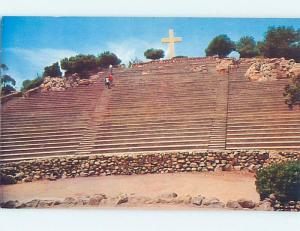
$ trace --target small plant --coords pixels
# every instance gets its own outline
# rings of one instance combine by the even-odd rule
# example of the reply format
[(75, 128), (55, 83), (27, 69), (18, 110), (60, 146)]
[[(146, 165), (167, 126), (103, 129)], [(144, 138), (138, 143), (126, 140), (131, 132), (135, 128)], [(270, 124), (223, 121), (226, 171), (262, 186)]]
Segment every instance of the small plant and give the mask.
[(283, 95), (285, 98), (285, 102), (292, 110), (293, 106), (299, 105), (300, 107), (300, 73), (298, 76), (292, 79), (291, 83), (285, 86)]
[(300, 201), (300, 160), (297, 161), (290, 161), (281, 163), (273, 164), (267, 167), (261, 169), (257, 172), (256, 177), (256, 188), (262, 200), (268, 197), (273, 193), (280, 202), (285, 202), (293, 200), (294, 201)]

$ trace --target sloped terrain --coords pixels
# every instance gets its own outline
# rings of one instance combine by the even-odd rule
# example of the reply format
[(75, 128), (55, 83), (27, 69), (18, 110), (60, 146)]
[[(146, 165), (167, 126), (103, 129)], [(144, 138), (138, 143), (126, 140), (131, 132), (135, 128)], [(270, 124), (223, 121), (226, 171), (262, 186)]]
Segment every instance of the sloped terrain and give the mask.
[[(289, 109), (284, 103), (282, 92), (287, 80), (279, 80), (267, 82), (251, 82), (243, 77), (249, 65), (243, 64), (238, 70), (226, 75), (218, 74), (215, 69), (216, 63), (211, 60), (189, 60), (179, 63), (168, 63), (164, 64), (154, 63), (139, 68), (114, 70), (114, 85), (112, 89), (104, 89), (102, 79), (93, 85), (80, 86), (60, 92), (49, 92), (36, 94), (28, 98), (13, 99), (5, 104), (1, 110), (1, 161), (41, 157), (81, 154), (91, 154), (182, 150), (217, 149), (261, 149), (300, 150), (300, 108)], [(205, 64), (208, 71), (203, 73), (198, 67)]]

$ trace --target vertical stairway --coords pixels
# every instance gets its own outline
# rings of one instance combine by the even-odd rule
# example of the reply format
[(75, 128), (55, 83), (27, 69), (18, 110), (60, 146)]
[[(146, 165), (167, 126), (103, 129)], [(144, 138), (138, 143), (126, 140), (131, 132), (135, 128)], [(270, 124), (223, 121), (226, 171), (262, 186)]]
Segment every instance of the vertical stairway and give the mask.
[[(229, 74), (225, 74), (223, 75), (218, 73), (214, 73), (212, 77), (216, 78), (216, 98), (215, 113), (213, 117), (210, 134), (210, 140), (209, 149), (223, 149), (223, 151), (226, 147), (226, 131), (227, 119), (228, 97), (228, 90), (229, 78)], [(213, 70), (213, 72), (217, 72), (215, 71)]]

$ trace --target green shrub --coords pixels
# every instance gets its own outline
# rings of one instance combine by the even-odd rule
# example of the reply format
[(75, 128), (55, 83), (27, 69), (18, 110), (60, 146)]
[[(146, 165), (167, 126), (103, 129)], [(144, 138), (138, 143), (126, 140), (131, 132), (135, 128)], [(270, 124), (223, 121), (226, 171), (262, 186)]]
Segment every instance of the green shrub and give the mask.
[(148, 59), (157, 60), (164, 57), (164, 51), (161, 49), (156, 49), (150, 48), (152, 49), (149, 49), (144, 52), (144, 56)]
[(15, 179), (11, 176), (1, 173), (0, 174), (0, 185), (16, 184), (17, 183), (16, 179)]
[(298, 75), (298, 76), (292, 79), (290, 84), (289, 84), (285, 86), (283, 95), (285, 98), (285, 102), (292, 110), (293, 106), (297, 106), (296, 105), (300, 106), (300, 75)]
[(290, 161), (271, 165), (267, 167), (261, 169), (257, 172), (256, 177), (256, 188), (262, 200), (271, 195), (269, 194), (274, 194), (279, 201), (283, 202), (292, 201), (290, 200), (296, 201), (300, 201), (300, 160), (296, 161)]

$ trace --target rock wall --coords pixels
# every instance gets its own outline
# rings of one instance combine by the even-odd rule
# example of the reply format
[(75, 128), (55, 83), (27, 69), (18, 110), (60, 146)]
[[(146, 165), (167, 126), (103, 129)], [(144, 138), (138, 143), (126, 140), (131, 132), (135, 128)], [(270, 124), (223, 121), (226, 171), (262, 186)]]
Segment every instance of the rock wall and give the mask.
[(55, 180), (61, 178), (68, 178), (81, 176), (85, 177), (89, 176), (112, 175), (127, 175), (138, 174), (161, 173), (188, 172), (225, 171), (236, 171), (245, 170), (253, 172), (262, 167), (275, 162), (281, 162), (287, 160), (295, 160), (300, 159), (300, 153), (296, 152), (284, 153), (283, 152), (271, 153), (267, 151), (204, 151), (202, 152), (178, 152), (170, 153), (111, 155), (72, 156), (66, 157), (43, 159), (38, 159), (25, 161), (2, 163), (0, 165), (0, 172), (5, 175), (21, 182), (28, 182), (43, 179)]
[(293, 59), (287, 60), (283, 58), (278, 59), (280, 58), (264, 59), (259, 58), (255, 59), (244, 60), (241, 62), (248, 63), (252, 63), (251, 65), (245, 74), (245, 77), (253, 81), (268, 81), (272, 80), (290, 78), (296, 75), (300, 74), (300, 64), (295, 62)]
[(291, 201), (285, 204), (281, 204), (275, 199), (267, 198), (259, 202), (255, 202), (246, 199), (230, 200), (225, 203), (214, 197), (207, 198), (201, 195), (194, 196), (186, 195), (179, 195), (173, 191), (169, 193), (165, 193), (154, 197), (140, 196), (133, 194), (129, 195), (125, 194), (120, 194), (116, 196), (110, 196), (100, 193), (92, 195), (73, 197), (67, 197), (61, 200), (59, 199), (54, 200), (34, 199), (30, 201), (25, 201), (21, 202), (17, 200), (11, 200), (0, 203), (0, 208), (53, 208), (94, 207), (113, 207), (126, 206), (143, 208), (141, 207), (154, 207), (166, 205), (182, 205), (185, 207), (195, 207), (201, 209), (216, 209), (239, 210), (277, 211), (300, 211), (300, 201)]

